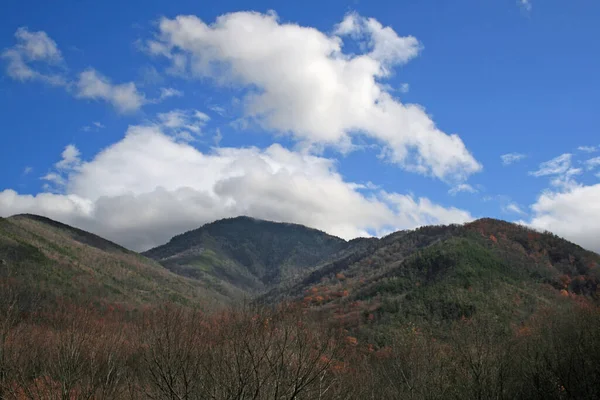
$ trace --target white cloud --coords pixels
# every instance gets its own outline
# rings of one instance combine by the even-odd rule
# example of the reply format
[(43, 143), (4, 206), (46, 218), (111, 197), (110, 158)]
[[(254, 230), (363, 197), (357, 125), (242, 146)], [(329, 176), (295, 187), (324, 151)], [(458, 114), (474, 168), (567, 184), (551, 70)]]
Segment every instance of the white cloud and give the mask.
[(185, 94), (181, 91), (173, 88), (161, 88), (160, 90), (161, 92), (158, 101), (162, 101), (169, 98), (174, 97), (181, 97)]
[(41, 193), (35, 196), (19, 194), (12, 190), (0, 191), (0, 216), (26, 212), (40, 214), (89, 230), (136, 250), (142, 250), (165, 242), (174, 235), (220, 218), (244, 214), (259, 218), (305, 224), (346, 238), (433, 223), (464, 222), (473, 218), (468, 212), (435, 204), (428, 199), (380, 191), (360, 192), (355, 183), (345, 181), (335, 168), (336, 161), (288, 150), (276, 144), (265, 149), (249, 148), (216, 148), (210, 153), (203, 153), (185, 143), (178, 142), (162, 131), (159, 125), (130, 127), (125, 138), (100, 152), (90, 162), (81, 162), (76, 148), (67, 146), (60, 162), (62, 175), (54, 172), (54, 178), (65, 186), (62, 194)]
[(600, 166), (600, 157), (595, 157), (590, 159), (589, 159), (584, 162), (588, 170), (590, 170), (594, 169), (599, 166)]
[[(549, 176), (554, 178), (550, 182), (557, 190), (545, 190), (531, 207), (533, 215), (530, 221), (524, 223), (537, 229), (551, 231), (588, 249), (600, 252), (600, 243), (597, 239), (600, 235), (600, 227), (597, 223), (600, 217), (600, 184), (592, 185), (584, 185), (574, 181), (573, 176), (583, 173), (582, 168), (573, 168), (571, 164), (572, 155), (567, 153), (541, 164), (540, 169), (532, 174), (536, 176)], [(600, 164), (600, 157), (595, 157), (584, 162), (589, 170)]]
[(595, 146), (579, 146), (577, 149), (580, 151), (590, 153), (596, 152), (597, 151), (597, 147)]
[(527, 157), (526, 156), (525, 154), (517, 153), (508, 153), (500, 156), (503, 165), (505, 166), (510, 165), (519, 161)]
[(31, 173), (33, 171), (33, 167), (29, 166), (26, 166), (23, 171), (23, 175), (27, 175)]
[(383, 27), (375, 18), (366, 18), (362, 17), (356, 13), (348, 13), (343, 20), (336, 28), (335, 33), (341, 37), (346, 36), (350, 36), (361, 41), (362, 45), (370, 49), (370, 51), (367, 56), (385, 65), (403, 64), (407, 62), (418, 55), (422, 47), (418, 40), (413, 36), (399, 37), (395, 31), (390, 27)]
[(557, 175), (561, 175), (567, 173), (570, 168), (571, 170), (571, 164), (572, 154), (566, 153), (545, 162), (541, 163), (538, 170), (530, 173), (532, 175), (538, 177), (542, 176)]
[(461, 192), (476, 193), (478, 189), (473, 188), (472, 186), (468, 184), (463, 183), (458, 185), (457, 185), (452, 188), (447, 192), (453, 196)]
[(195, 141), (197, 136), (202, 136), (202, 129), (210, 119), (210, 117), (204, 113), (197, 110), (173, 110), (165, 113), (160, 113), (157, 115), (158, 123), (166, 132), (180, 139), (188, 142)]
[(212, 111), (221, 116), (225, 116), (226, 115), (226, 111), (224, 107), (217, 105), (210, 105), (208, 108)]
[(411, 195), (384, 192), (383, 197), (392, 207), (395, 213), (394, 230), (402, 228), (411, 228), (428, 225), (434, 225), (456, 223), (465, 223), (474, 219), (469, 212), (453, 207), (446, 208), (426, 198), (422, 197), (417, 200)]
[(549, 230), (574, 242), (588, 249), (600, 252), (600, 224), (597, 223), (600, 219), (600, 184), (588, 186), (579, 186), (564, 192), (544, 192), (531, 207), (535, 216), (527, 224), (539, 230)]
[(50, 183), (45, 185), (45, 189), (55, 191), (59, 191), (63, 190), (67, 183), (69, 174), (75, 171), (81, 163), (80, 152), (74, 144), (68, 144), (61, 154), (61, 160), (54, 164), (54, 169), (41, 177), (41, 179)]
[[(244, 124), (255, 123), (267, 130), (290, 134), (309, 147), (328, 145), (350, 150), (353, 133), (364, 134), (384, 146), (387, 159), (412, 171), (459, 183), (470, 175), (481, 170), (481, 166), (469, 152), (459, 136), (446, 134), (438, 128), (420, 105), (400, 103), (380, 81), (389, 76), (394, 65), (405, 63), (419, 54), (422, 45), (412, 36), (400, 37), (389, 27), (383, 27), (378, 21), (350, 14), (336, 28), (336, 34), (328, 35), (313, 28), (280, 22), (274, 13), (237, 12), (220, 16), (211, 26), (194, 16), (180, 16), (174, 19), (162, 18), (156, 40), (148, 41), (146, 47), (149, 53), (171, 59), (171, 71), (214, 79), (218, 83), (238, 86), (250, 89), (244, 100)], [(342, 36), (356, 41), (364, 47), (364, 54), (350, 54), (342, 52)]]
[(66, 181), (64, 177), (60, 174), (56, 172), (51, 172), (41, 177), (41, 179), (49, 182), (55, 185), (55, 187), (53, 187), (47, 184), (44, 187), (45, 189), (50, 190), (57, 190), (56, 188), (64, 187), (66, 185)]
[[(15, 80), (28, 81), (38, 80), (54, 86), (62, 86), (76, 97), (106, 101), (115, 107), (119, 112), (128, 113), (139, 110), (144, 104), (149, 102), (143, 93), (139, 92), (136, 86), (133, 82), (118, 84), (112, 84), (109, 79), (103, 76), (91, 67), (79, 74), (74, 83), (65, 73), (66, 65), (57, 44), (44, 31), (30, 32), (26, 27), (21, 27), (15, 33), (16, 43), (13, 47), (6, 49), (0, 56), (7, 61), (7, 74)], [(170, 96), (177, 95), (173, 88), (161, 93)], [(40, 67), (45, 67), (48, 71), (40, 72)], [(83, 127), (84, 132), (92, 128)], [(32, 67), (33, 62), (37, 68)]]
[[(56, 72), (56, 67), (60, 67), (63, 62), (62, 55), (55, 42), (43, 31), (31, 32), (25, 27), (19, 27), (15, 33), (16, 44), (2, 52), (1, 57), (7, 61), (7, 67), (6, 72), (13, 79), (22, 81), (33, 80), (38, 80), (48, 84), (57, 86), (66, 85), (66, 81), (61, 72)], [(48, 72), (41, 72), (36, 68), (31, 66), (36, 63), (36, 67), (50, 69)]]
[(409, 83), (402, 83), (400, 86), (400, 92), (404, 93), (408, 93), (410, 89), (410, 87)]
[(510, 203), (503, 207), (503, 211), (522, 215), (526, 215), (526, 211), (525, 213), (516, 203)]
[(80, 98), (84, 98), (107, 101), (121, 113), (130, 113), (139, 110), (146, 101), (144, 94), (138, 91), (136, 85), (132, 82), (120, 84), (112, 84), (109, 79), (101, 75), (95, 70), (90, 68), (80, 73), (76, 86), (76, 96)]
[(70, 144), (65, 147), (61, 155), (62, 159), (54, 165), (55, 167), (60, 170), (72, 169), (78, 165), (79, 165), (81, 161), (80, 157), (81, 153), (74, 144)]
[(56, 64), (62, 62), (62, 56), (55, 42), (43, 31), (31, 32), (25, 27), (22, 27), (17, 29), (15, 34), (18, 44), (16, 45), (29, 60), (41, 61), (45, 61)]
[(580, 185), (575, 181), (574, 176), (582, 174), (583, 170), (580, 168), (572, 168), (572, 154), (566, 153), (540, 164), (537, 171), (530, 172), (530, 175), (537, 177), (549, 176), (553, 178), (550, 181), (553, 186), (566, 190), (571, 189)]

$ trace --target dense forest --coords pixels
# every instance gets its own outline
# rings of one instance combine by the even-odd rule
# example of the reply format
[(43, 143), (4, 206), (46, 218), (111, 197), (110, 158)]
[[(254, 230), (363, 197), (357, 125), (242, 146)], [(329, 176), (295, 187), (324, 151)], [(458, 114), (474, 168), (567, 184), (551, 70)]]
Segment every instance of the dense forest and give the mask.
[(353, 335), (352, 331), (319, 318), (298, 304), (283, 304), (268, 308), (246, 305), (210, 313), (171, 304), (137, 310), (109, 306), (102, 310), (65, 304), (53, 309), (23, 301), (23, 296), (2, 286), (0, 338), (0, 398), (29, 399), (422, 399), (592, 399), (600, 397), (600, 384), (596, 378), (600, 370), (600, 308), (583, 300), (574, 302), (564, 298), (557, 299), (556, 307), (540, 308), (521, 327), (499, 324), (493, 314), (455, 320), (442, 337), (412, 324), (405, 324), (390, 331), (383, 344), (371, 343)]

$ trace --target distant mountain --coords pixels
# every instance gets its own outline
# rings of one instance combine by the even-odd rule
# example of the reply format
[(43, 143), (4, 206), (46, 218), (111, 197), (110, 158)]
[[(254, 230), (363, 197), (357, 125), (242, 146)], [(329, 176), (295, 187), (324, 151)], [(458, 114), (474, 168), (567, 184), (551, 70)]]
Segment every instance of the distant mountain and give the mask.
[(257, 294), (284, 282), (296, 279), (317, 268), (322, 264), (344, 254), (344, 251), (353, 251), (353, 244), (320, 231), (300, 225), (259, 220), (247, 217), (237, 217), (213, 222), (196, 229), (174, 237), (166, 244), (142, 254), (157, 261), (170, 270), (178, 274), (199, 280), (208, 286), (224, 282), (239, 288), (249, 294)]
[(4, 290), (16, 290), (40, 301), (53, 302), (62, 299), (77, 303), (89, 303), (104, 304), (113, 303), (137, 306), (163, 301), (172, 301), (183, 304), (221, 302), (230, 297), (232, 293), (222, 293), (201, 287), (196, 282), (174, 274), (155, 262), (95, 235), (43, 217), (32, 215), (18, 215), (8, 218), (0, 218), (0, 282)]
[(291, 285), (275, 288), (259, 299), (264, 302), (277, 302), (284, 299), (300, 301), (310, 308), (332, 313), (332, 318), (354, 326), (378, 325), (385, 328), (401, 322), (411, 321), (433, 327), (443, 327), (445, 323), (482, 313), (518, 323), (540, 306), (548, 306), (564, 299), (588, 299), (597, 302), (600, 298), (600, 256), (549, 233), (540, 233), (518, 225), (491, 219), (482, 219), (465, 225), (431, 226), (392, 234), (323, 266)]

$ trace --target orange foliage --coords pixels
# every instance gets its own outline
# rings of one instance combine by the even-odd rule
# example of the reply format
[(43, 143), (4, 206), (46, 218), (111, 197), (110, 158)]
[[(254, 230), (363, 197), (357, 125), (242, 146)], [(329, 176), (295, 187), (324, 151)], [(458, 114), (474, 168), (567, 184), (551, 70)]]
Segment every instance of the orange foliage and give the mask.
[(522, 326), (524, 327), (521, 327), (517, 330), (516, 335), (518, 337), (523, 337), (530, 336), (532, 332), (530, 328), (526, 326)]
[(356, 346), (358, 343), (358, 339), (354, 337), (350, 336), (347, 336), (345, 339), (346, 343), (350, 345)]
[(497, 243), (498, 241), (496, 237), (496, 235), (495, 237), (492, 233), (489, 237), (492, 242)]
[(345, 275), (342, 273), (338, 273), (337, 272), (336, 277), (339, 280), (343, 280), (345, 279)]
[(568, 288), (568, 287), (571, 282), (571, 278), (567, 275), (563, 275), (558, 279), (560, 280), (563, 287), (564, 289)]

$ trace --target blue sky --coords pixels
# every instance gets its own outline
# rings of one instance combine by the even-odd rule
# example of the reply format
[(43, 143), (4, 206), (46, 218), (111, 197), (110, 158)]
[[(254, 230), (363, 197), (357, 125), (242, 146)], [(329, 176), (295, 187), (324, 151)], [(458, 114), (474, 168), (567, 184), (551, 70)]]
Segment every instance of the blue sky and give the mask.
[(375, 235), (431, 223), (462, 222), (487, 215), (554, 231), (591, 249), (600, 250), (598, 220), (600, 216), (598, 91), (600, 3), (592, 1), (501, 1), (275, 2), (126, 1), (7, 1), (0, 16), (0, 121), (3, 131), (0, 152), (0, 216), (33, 211), (98, 233), (137, 250), (160, 244), (175, 234), (218, 218), (240, 214), (310, 225), (340, 236)]

